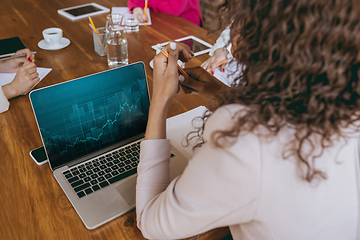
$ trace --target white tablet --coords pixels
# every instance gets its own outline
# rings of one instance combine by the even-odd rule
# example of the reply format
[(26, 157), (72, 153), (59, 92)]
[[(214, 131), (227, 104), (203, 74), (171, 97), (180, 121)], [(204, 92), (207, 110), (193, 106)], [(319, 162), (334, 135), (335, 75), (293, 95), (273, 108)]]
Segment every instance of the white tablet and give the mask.
[[(197, 56), (202, 54), (207, 53), (211, 50), (212, 46), (212, 45), (194, 36), (188, 36), (178, 39), (174, 40), (177, 42), (180, 42), (185, 44), (189, 46), (192, 51), (194, 52), (194, 56)], [(166, 43), (162, 43), (154, 45), (151, 47), (155, 50), (158, 51), (163, 47), (169, 43), (170, 42), (164, 42)]]
[(58, 13), (72, 20), (75, 20), (88, 17), (89, 16), (110, 12), (110, 9), (107, 8), (95, 3), (87, 3), (89, 4), (85, 4), (71, 7), (58, 10)]

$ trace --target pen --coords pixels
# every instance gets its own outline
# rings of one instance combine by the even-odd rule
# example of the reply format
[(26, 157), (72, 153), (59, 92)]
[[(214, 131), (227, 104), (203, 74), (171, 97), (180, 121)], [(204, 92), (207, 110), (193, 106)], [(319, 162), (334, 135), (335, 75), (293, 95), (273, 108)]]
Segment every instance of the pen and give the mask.
[(90, 16), (88, 18), (92, 27), (95, 32), (95, 33), (100, 34), (98, 30), (96, 29), (94, 24)]
[[(177, 63), (177, 67), (180, 72), (185, 76), (188, 77), (188, 75)], [(169, 57), (168, 53), (164, 50), (163, 49), (162, 53), (167, 59)]]
[[(215, 66), (218, 67), (227, 62), (230, 58), (228, 58), (220, 62)], [(209, 72), (213, 69), (210, 68), (206, 70), (208, 71)]]
[(144, 24), (148, 23), (147, 22), (147, 0), (145, 0), (145, 5), (144, 12), (146, 20), (145, 20)]
[[(25, 57), (26, 55), (26, 53), (21, 54), (17, 55), (14, 54), (16, 53), (10, 53), (12, 54), (8, 54), (2, 55), (0, 57), (0, 61), (5, 60), (13, 59), (14, 58)], [(31, 52), (31, 54), (35, 54), (39, 52), (40, 51), (35, 51)]]

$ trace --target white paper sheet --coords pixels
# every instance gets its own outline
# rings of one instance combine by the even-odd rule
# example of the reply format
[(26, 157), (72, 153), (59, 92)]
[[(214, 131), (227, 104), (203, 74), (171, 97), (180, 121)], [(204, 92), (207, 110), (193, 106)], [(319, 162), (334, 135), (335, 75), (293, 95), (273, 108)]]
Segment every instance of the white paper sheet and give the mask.
[[(130, 14), (130, 10), (129, 12), (128, 7), (112, 7), (112, 13), (118, 13), (123, 15), (124, 17), (126, 14)], [(152, 24), (151, 21), (150, 12), (149, 8), (147, 8), (147, 12), (148, 22), (147, 21), (146, 25), (150, 25)], [(139, 23), (139, 25), (145, 25), (145, 23)]]
[(189, 160), (194, 154), (192, 148), (196, 144), (192, 141), (189, 146), (185, 147), (183, 146), (186, 141), (185, 141), (187, 134), (192, 131), (197, 130), (194, 125), (197, 127), (202, 126), (202, 121), (198, 120), (193, 121), (194, 118), (198, 117), (202, 117), (207, 108), (203, 106), (201, 106), (186, 112), (167, 119), (167, 137), (171, 142), (172, 146), (173, 146), (179, 151)]
[[(16, 73), (0, 73), (0, 86), (6, 85), (7, 84), (13, 81), (14, 77), (15, 77)], [(38, 74), (39, 72), (39, 76), (40, 80), (33, 86), (33, 88), (29, 90), (31, 91), (47, 74), (53, 69), (49, 68), (44, 68), (38, 67), (37, 70)], [(26, 92), (24, 95), (27, 94)]]

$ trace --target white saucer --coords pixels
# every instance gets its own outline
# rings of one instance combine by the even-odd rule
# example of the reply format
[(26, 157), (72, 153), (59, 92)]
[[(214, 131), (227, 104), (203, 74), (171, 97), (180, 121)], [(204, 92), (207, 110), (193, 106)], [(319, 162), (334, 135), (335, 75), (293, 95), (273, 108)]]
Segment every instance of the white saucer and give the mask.
[(61, 40), (60, 45), (56, 46), (49, 46), (44, 39), (39, 42), (38, 45), (41, 49), (48, 50), (58, 50), (66, 47), (70, 44), (70, 40), (66, 38), (63, 37)]

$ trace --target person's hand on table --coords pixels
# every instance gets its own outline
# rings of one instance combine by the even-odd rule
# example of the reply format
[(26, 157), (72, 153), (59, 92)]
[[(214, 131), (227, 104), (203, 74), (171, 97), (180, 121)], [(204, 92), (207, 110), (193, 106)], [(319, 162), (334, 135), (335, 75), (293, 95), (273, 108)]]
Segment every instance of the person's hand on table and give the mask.
[(139, 23), (145, 23), (143, 22), (147, 21), (147, 17), (146, 19), (145, 14), (143, 8), (137, 7), (133, 9), (133, 16), (138, 19)]
[(26, 93), (40, 80), (39, 75), (37, 71), (35, 63), (27, 61), (19, 68), (14, 79), (11, 83), (2, 86), (3, 91), (8, 100), (9, 99), (10, 99), (20, 95)]
[(30, 53), (32, 52), (28, 49), (21, 49), (16, 52), (15, 55), (26, 54), (26, 56), (22, 57), (15, 58), (7, 60), (0, 61), (0, 72), (5, 73), (14, 73), (18, 71), (21, 66), (25, 63), (30, 62), (35, 62), (35, 55)]
[(215, 99), (217, 94), (222, 91), (228, 89), (226, 88), (230, 88), (207, 71), (201, 67), (196, 67), (192, 68), (187, 68), (183, 70), (190, 76), (186, 77), (182, 75), (179, 76), (179, 81), (183, 90), (186, 94), (193, 93), (197, 93), (207, 98), (211, 99)]
[[(214, 74), (215, 69), (218, 64), (222, 61), (227, 59), (228, 50), (224, 48), (218, 48), (220, 49), (216, 49), (211, 57), (210, 57), (205, 61), (201, 64), (201, 67), (206, 70), (212, 69), (211, 70), (210, 74)], [(225, 70), (226, 63), (223, 63), (220, 67), (220, 71), (222, 72), (226, 71)]]

